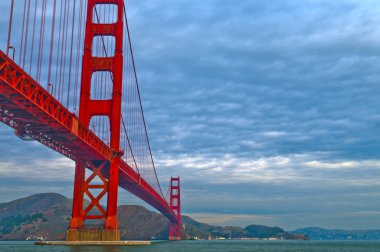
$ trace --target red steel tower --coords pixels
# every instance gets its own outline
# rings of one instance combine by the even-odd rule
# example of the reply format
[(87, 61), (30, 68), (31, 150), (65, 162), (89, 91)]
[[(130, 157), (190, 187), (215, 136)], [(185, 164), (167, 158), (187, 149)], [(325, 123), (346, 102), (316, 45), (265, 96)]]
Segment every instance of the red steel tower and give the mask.
[[(118, 175), (120, 160), (122, 153), (120, 149), (120, 134), (122, 91), (123, 49), (123, 0), (88, 0), (87, 5), (87, 14), (83, 60), (82, 65), (81, 90), (80, 98), (79, 121), (89, 128), (90, 121), (93, 116), (107, 116), (110, 124), (110, 146), (113, 151), (119, 155), (110, 163), (105, 160), (94, 160), (84, 163), (77, 162), (76, 165), (72, 217), (67, 237), (67, 240), (103, 240), (107, 241), (120, 240), (120, 236), (118, 228), (117, 217)], [(92, 77), (95, 72), (110, 72), (113, 81), (112, 94), (112, 98), (105, 100), (97, 100), (91, 99), (91, 90)], [(113, 36), (115, 39), (115, 52), (109, 52), (110, 57), (97, 57), (93, 56), (93, 47), (94, 39), (98, 36)], [(98, 5), (115, 5), (117, 8), (117, 18), (115, 23), (106, 24), (93, 22), (95, 13), (94, 8)], [(93, 230), (86, 230), (84, 226), (84, 220), (102, 220), (104, 223), (104, 230), (97, 230), (95, 235)], [(101, 205), (100, 201), (107, 193), (107, 206), (105, 210)], [(85, 194), (90, 200), (90, 205), (84, 209), (84, 198)], [(86, 180), (86, 167), (90, 169), (92, 173)], [(97, 196), (92, 193), (96, 189), (101, 191)], [(102, 175), (109, 173), (109, 181)], [(96, 176), (101, 183), (94, 184)]]
[(181, 210), (180, 183), (180, 179), (179, 177), (175, 178), (171, 177), (170, 190), (170, 207), (177, 216), (178, 223), (171, 223), (170, 226), (169, 240), (180, 240), (181, 238)]

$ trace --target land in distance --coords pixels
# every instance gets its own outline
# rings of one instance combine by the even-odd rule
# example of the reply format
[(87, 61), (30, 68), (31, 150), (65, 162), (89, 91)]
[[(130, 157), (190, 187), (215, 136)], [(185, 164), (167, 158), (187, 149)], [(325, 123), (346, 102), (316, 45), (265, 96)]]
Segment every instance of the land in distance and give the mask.
[[(47, 193), (45, 194), (38, 194), (9, 202), (0, 204), (0, 240), (64, 240), (67, 228), (69, 224), (71, 213), (72, 200), (55, 193)], [(359, 239), (364, 240), (369, 239), (373, 240), (380, 239), (380, 230), (360, 231), (329, 230), (314, 228), (308, 228), (287, 232), (278, 227), (270, 227), (259, 225), (250, 225), (244, 228), (233, 226), (222, 227), (199, 222), (187, 216), (182, 216), (183, 227), (182, 238), (192, 239), (289, 239), (306, 240), (310, 238), (319, 240), (324, 239)], [(150, 211), (141, 206), (131, 205), (123, 205), (118, 208), (119, 229), (123, 240), (142, 240), (159, 239), (164, 240), (168, 238), (169, 228), (169, 222), (164, 216), (156, 212)]]

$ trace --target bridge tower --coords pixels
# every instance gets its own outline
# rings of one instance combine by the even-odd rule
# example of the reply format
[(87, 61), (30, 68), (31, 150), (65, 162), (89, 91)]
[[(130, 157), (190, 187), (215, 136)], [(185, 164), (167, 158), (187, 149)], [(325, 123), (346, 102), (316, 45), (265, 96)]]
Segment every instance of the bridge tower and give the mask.
[[(120, 240), (120, 234), (118, 229), (117, 214), (118, 178), (120, 159), (123, 153), (120, 149), (120, 134), (122, 91), (123, 55), (123, 0), (87, 0), (87, 13), (84, 48), (82, 67), (79, 120), (86, 127), (90, 127), (90, 121), (93, 116), (108, 116), (110, 127), (110, 147), (117, 154), (111, 163), (105, 160), (77, 161), (76, 163), (73, 204), (72, 216), (66, 240), (71, 241), (84, 241), (89, 240), (112, 241)], [(113, 81), (112, 94), (112, 98), (107, 100), (97, 100), (91, 99), (91, 82), (94, 72), (110, 72)], [(97, 57), (93, 56), (93, 48), (94, 38), (98, 36), (113, 36), (115, 39), (115, 52), (108, 52), (113, 57)], [(112, 5), (116, 6), (117, 14), (116, 22), (110, 24), (94, 23), (94, 19), (95, 7), (98, 5)], [(101, 220), (104, 224), (104, 230), (87, 230), (84, 225), (85, 220)], [(107, 206), (105, 210), (100, 203), (100, 200), (107, 195)], [(84, 202), (84, 198), (85, 194), (90, 199), (90, 203), (85, 209)], [(88, 167), (91, 173), (86, 179), (86, 168)], [(97, 195), (91, 193), (95, 190), (102, 191)], [(109, 179), (104, 178), (106, 174), (109, 174)], [(95, 184), (95, 178), (101, 183)]]
[(171, 222), (170, 225), (169, 240), (180, 240), (181, 238), (181, 207), (180, 186), (180, 179), (178, 176), (177, 178), (171, 177), (170, 188), (170, 207), (176, 215), (177, 217), (177, 223), (175, 223)]

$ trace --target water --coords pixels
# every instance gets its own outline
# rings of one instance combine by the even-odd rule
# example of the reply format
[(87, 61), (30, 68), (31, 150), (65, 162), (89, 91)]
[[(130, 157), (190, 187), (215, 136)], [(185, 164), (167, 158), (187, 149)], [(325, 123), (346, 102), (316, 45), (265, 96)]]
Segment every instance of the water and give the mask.
[(55, 246), (36, 246), (31, 242), (0, 242), (0, 252), (11, 252), (122, 252), (126, 251), (131, 252), (376, 252), (380, 252), (380, 242), (333, 241), (181, 241), (179, 242), (165, 242), (155, 243), (151, 246), (127, 247), (77, 247)]

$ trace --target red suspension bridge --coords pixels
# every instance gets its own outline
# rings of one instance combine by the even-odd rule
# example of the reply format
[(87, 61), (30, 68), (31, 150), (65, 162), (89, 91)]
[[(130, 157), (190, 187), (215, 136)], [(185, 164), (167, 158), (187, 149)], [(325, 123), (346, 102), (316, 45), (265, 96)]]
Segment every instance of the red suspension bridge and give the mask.
[[(170, 220), (170, 239), (180, 239), (181, 222), (180, 215), (180, 185), (179, 178), (171, 178), (169, 189), (169, 197), (165, 197), (158, 180), (152, 155), (143, 112), (124, 0), (12, 0), (9, 25), (7, 53), (0, 51), (0, 121), (15, 129), (16, 135), (25, 140), (35, 140), (71, 159), (76, 162), (72, 216), (66, 239), (71, 241), (86, 240), (98, 240), (111, 241), (120, 240), (117, 218), (118, 187), (127, 190), (154, 207)], [(101, 221), (105, 228), (94, 233), (85, 225), (94, 220)], [(22, 15), (13, 15), (15, 6), (22, 11)], [(106, 202), (106, 207), (101, 204), (101, 199)], [(85, 199), (89, 200), (90, 204), (85, 204)]]

